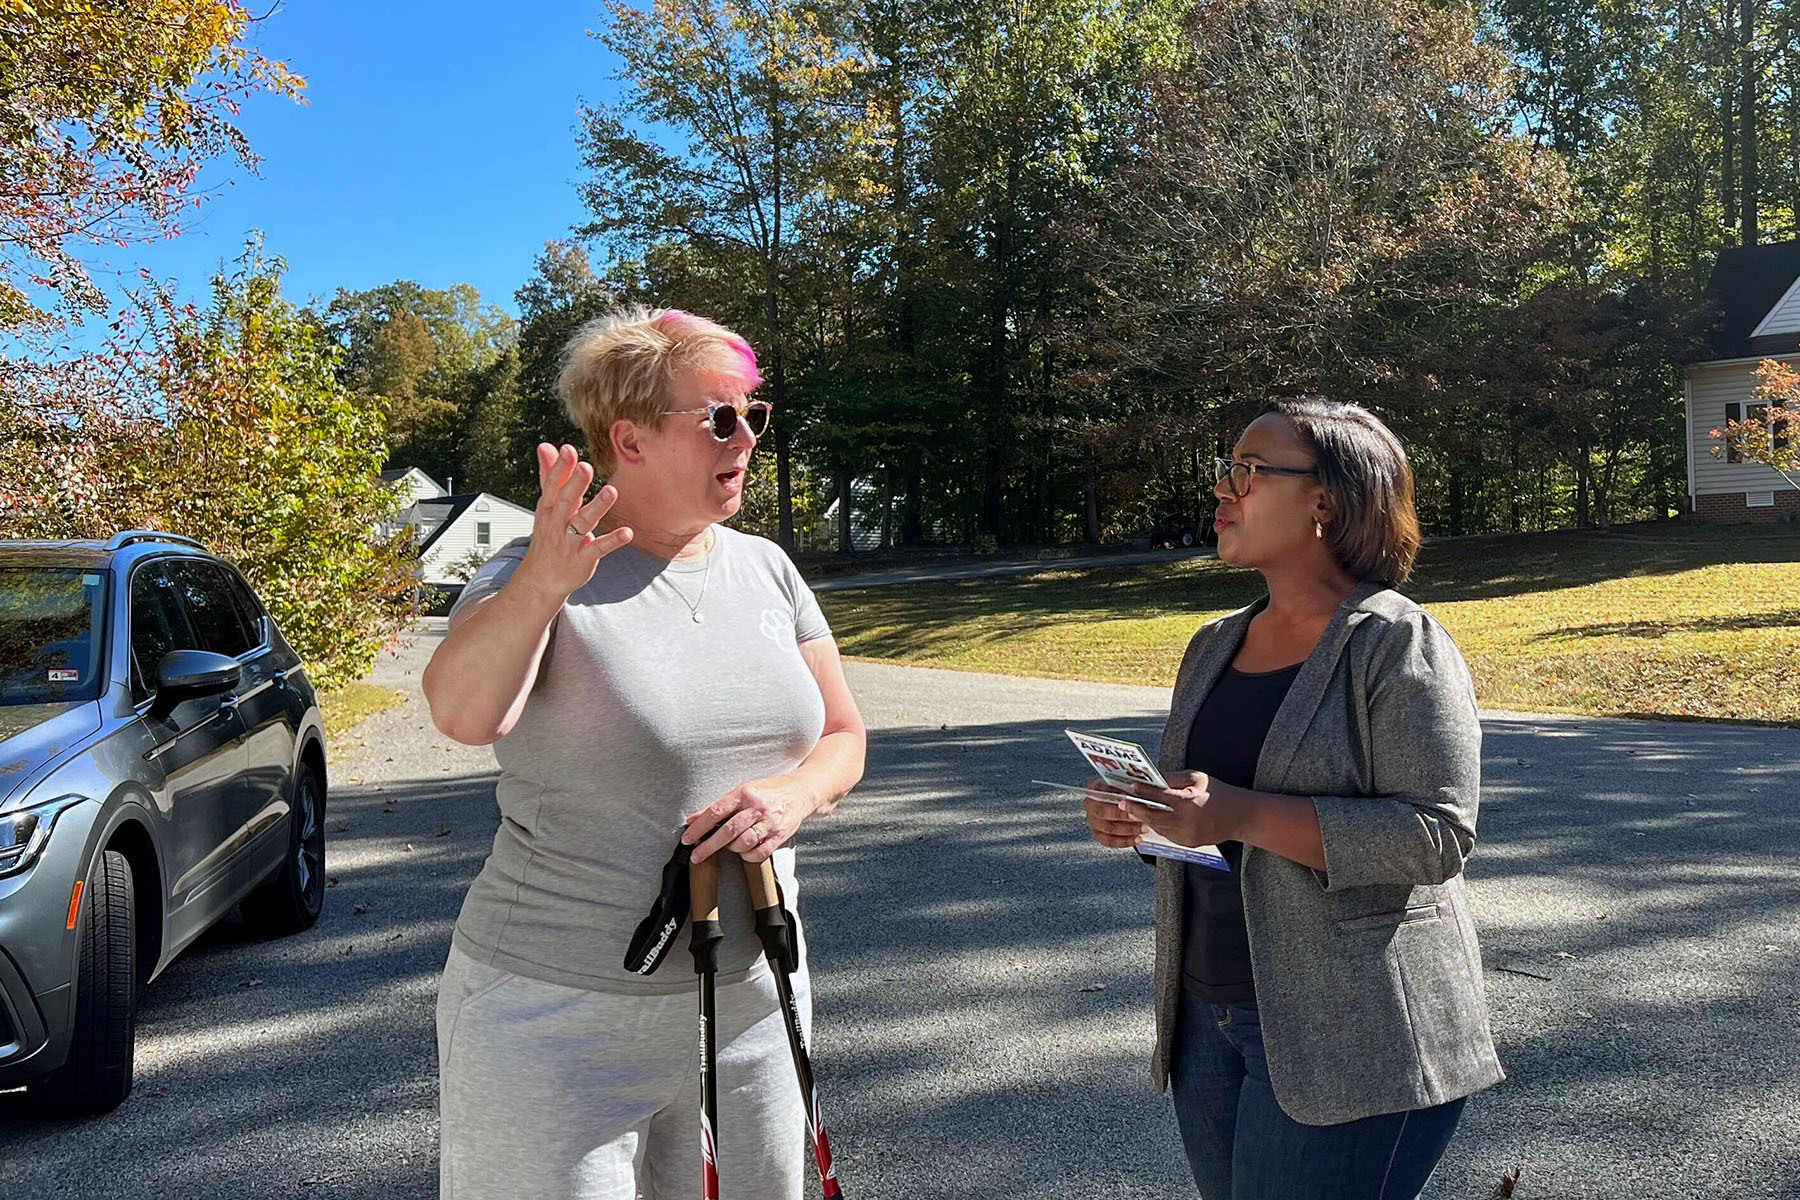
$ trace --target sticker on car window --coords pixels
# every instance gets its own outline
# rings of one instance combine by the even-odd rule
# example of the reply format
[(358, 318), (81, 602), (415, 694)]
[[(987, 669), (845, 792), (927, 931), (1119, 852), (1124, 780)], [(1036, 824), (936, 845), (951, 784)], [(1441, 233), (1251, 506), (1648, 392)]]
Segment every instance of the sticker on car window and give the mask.
[(100, 586), (104, 580), (100, 574), (87, 573), (82, 576), (81, 581), (84, 586), (95, 587)]
[(75, 669), (49, 669), (48, 674), (48, 681), (54, 683), (80, 682), (80, 671)]

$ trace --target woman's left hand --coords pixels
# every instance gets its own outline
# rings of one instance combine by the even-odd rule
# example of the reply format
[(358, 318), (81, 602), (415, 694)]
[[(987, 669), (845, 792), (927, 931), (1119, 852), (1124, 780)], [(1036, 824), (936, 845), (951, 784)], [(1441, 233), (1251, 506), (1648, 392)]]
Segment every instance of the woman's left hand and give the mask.
[(793, 836), (804, 820), (817, 809), (816, 799), (791, 776), (777, 776), (745, 783), (707, 807), (687, 817), (682, 842), (696, 846), (690, 861), (700, 862), (723, 849), (729, 849), (746, 862), (755, 863), (766, 860)]
[(1148, 825), (1164, 837), (1182, 846), (1214, 845), (1224, 840), (1233, 840), (1234, 834), (1227, 828), (1228, 804), (1224, 795), (1235, 790), (1228, 785), (1214, 782), (1206, 773), (1184, 771), (1167, 773), (1168, 790), (1141, 784), (1130, 785), (1130, 794), (1168, 805), (1172, 811), (1166, 812), (1122, 798), (1119, 807), (1122, 814)]

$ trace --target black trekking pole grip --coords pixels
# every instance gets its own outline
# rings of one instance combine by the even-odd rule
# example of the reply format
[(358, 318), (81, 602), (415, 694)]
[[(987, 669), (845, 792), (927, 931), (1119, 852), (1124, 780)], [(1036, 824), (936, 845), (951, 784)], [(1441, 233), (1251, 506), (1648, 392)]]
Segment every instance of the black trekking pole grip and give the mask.
[[(691, 945), (696, 958), (696, 971), (716, 971), (716, 949), (723, 935), (720, 929), (718, 901), (719, 862), (716, 854), (700, 862), (691, 863), (688, 872), (690, 918), (693, 928)], [(701, 961), (704, 950), (705, 962)]]
[(779, 882), (771, 860), (765, 860), (759, 863), (743, 862), (757, 932), (772, 968), (790, 975), (799, 969), (798, 946), (792, 922), (783, 905)]

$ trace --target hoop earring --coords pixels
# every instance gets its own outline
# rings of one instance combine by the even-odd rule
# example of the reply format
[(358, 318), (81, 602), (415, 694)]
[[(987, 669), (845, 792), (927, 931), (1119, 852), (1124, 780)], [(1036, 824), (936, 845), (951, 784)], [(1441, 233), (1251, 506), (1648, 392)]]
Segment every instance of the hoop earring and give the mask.
[(1322, 540), (1323, 534), (1322, 523), (1316, 520), (1315, 521), (1315, 537)]

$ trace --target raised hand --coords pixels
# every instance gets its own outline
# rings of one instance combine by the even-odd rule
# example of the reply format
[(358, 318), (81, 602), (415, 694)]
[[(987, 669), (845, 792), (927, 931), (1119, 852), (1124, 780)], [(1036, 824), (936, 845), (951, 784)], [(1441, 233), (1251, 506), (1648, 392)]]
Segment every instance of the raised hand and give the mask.
[(606, 484), (592, 500), (582, 503), (595, 474), (592, 465), (581, 460), (575, 448), (566, 444), (559, 448), (543, 443), (536, 450), (541, 491), (535, 510), (532, 541), (516, 575), (560, 602), (591, 580), (601, 559), (632, 540), (632, 530), (625, 526), (597, 536), (596, 529), (618, 496), (615, 488)]

